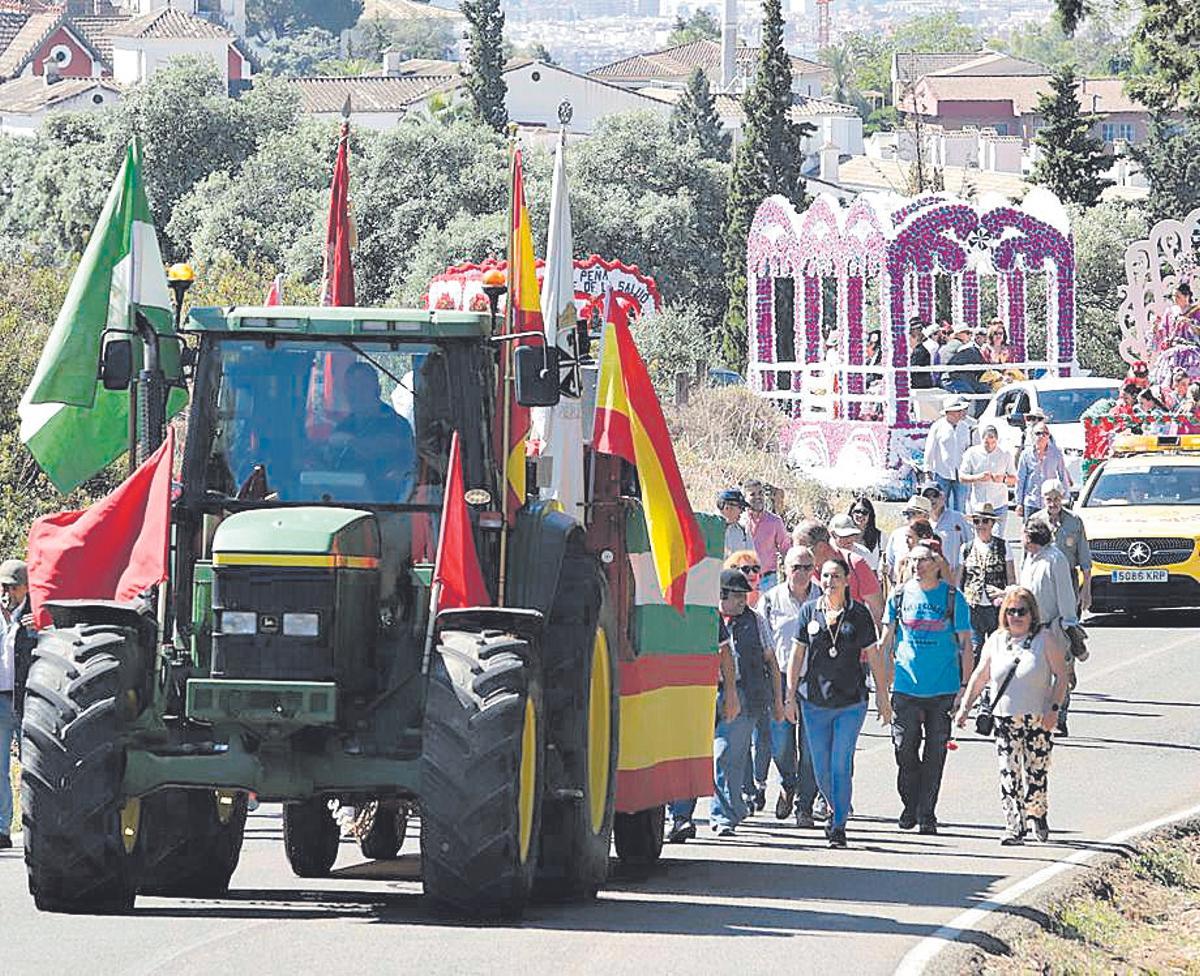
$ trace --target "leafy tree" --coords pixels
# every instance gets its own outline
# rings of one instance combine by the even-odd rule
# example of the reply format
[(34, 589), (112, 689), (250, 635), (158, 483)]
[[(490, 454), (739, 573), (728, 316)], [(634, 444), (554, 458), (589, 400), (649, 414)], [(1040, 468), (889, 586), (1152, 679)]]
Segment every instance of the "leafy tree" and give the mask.
[(277, 37), (314, 27), (318, 27), (337, 35), (343, 30), (353, 27), (362, 14), (363, 0), (247, 0), (247, 19), (249, 29), (259, 33), (269, 32)]
[(728, 161), (731, 135), (725, 132), (716, 110), (715, 99), (711, 91), (707, 77), (701, 68), (697, 67), (690, 76), (685, 90), (673, 109), (670, 118), (670, 130), (673, 136), (681, 141), (695, 140), (703, 155), (713, 159)]
[(502, 132), (509, 122), (505, 102), (507, 86), (503, 76), (504, 59), (503, 40), (504, 15), (500, 8), (500, 0), (462, 0), (461, 9), (469, 24), (469, 47), (466, 86), (473, 100), (478, 117), (498, 132)]
[(714, 15), (706, 9), (702, 8), (693, 12), (690, 18), (685, 20), (681, 15), (677, 15), (674, 27), (667, 40), (668, 46), (680, 45), (700, 40), (711, 39), (715, 40), (721, 38), (721, 27)]
[(1122, 73), (1121, 66), (1126, 61), (1131, 42), (1128, 30), (1120, 30), (1115, 23), (1099, 15), (1094, 15), (1070, 37), (1063, 29), (1059, 17), (1026, 23), (1006, 36), (989, 40), (988, 46), (1016, 57), (1042, 64), (1053, 70), (1070, 63), (1076, 65), (1079, 73), (1085, 76), (1098, 76)]
[(710, 361), (712, 334), (695, 308), (687, 303), (666, 304), (660, 311), (647, 313), (632, 323), (632, 332), (656, 390), (664, 397), (673, 393), (676, 373), (683, 371), (694, 377), (694, 362), (698, 360), (706, 363)]
[(1143, 10), (1134, 34), (1135, 45), (1140, 59), (1150, 70), (1130, 80), (1126, 88), (1132, 97), (1157, 111), (1181, 109), (1191, 112), (1200, 112), (1200, 5), (1193, 0), (1142, 0)]
[(1103, 190), (1113, 182), (1100, 176), (1110, 168), (1112, 160), (1106, 153), (1102, 142), (1089, 134), (1100, 116), (1081, 112), (1077, 89), (1078, 81), (1073, 65), (1066, 65), (1055, 72), (1050, 83), (1050, 91), (1041, 95), (1035, 110), (1046, 122), (1034, 137), (1040, 153), (1032, 175), (1034, 182), (1049, 188), (1061, 199), (1089, 207), (1097, 204)]
[(854, 85), (855, 68), (853, 50), (848, 44), (843, 43), (833, 46), (822, 48), (818, 55), (818, 60), (829, 68), (833, 76), (826, 93), (835, 101), (844, 104), (857, 104), (861, 99)]
[(265, 43), (262, 58), (264, 71), (271, 75), (289, 77), (305, 76), (317, 73), (319, 63), (339, 58), (340, 51), (337, 39), (330, 33), (320, 28), (310, 28), (293, 34), (274, 38)]
[(812, 126), (793, 122), (790, 118), (792, 73), (790, 60), (783, 45), (783, 23), (780, 0), (764, 0), (762, 40), (756, 72), (743, 100), (745, 119), (741, 141), (736, 149), (725, 221), (725, 264), (729, 295), (721, 348), (730, 367), (742, 370), (746, 356), (746, 246), (753, 215), (762, 201), (771, 194), (782, 194), (801, 208), (807, 200), (800, 169), (803, 159), (803, 137), (813, 131)]
[(1200, 155), (1195, 151), (1200, 142), (1200, 116), (1193, 114), (1178, 120), (1159, 114), (1152, 119), (1148, 138), (1144, 142), (1130, 146), (1129, 152), (1141, 168), (1150, 188), (1146, 209), (1152, 222), (1168, 218), (1179, 219), (1200, 205)]
[(442, 59), (453, 49), (455, 42), (453, 27), (447, 19), (435, 17), (414, 17), (401, 20), (377, 16), (361, 21), (354, 54), (375, 64), (377, 70), (384, 51), (390, 49), (400, 54), (403, 59), (421, 58)]
[(551, 65), (555, 65), (558, 63), (543, 43), (535, 41), (528, 46), (526, 53), (529, 58)]

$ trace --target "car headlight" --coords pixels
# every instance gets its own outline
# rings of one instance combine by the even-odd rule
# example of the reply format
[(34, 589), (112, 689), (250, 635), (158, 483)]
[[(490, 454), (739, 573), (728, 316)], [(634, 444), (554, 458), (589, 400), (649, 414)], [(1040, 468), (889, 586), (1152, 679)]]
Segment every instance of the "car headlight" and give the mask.
[(283, 634), (288, 636), (305, 637), (319, 637), (319, 615), (315, 613), (284, 613), (282, 625)]
[(251, 635), (257, 633), (257, 613), (248, 611), (234, 611), (226, 610), (221, 612), (221, 630), (224, 635)]

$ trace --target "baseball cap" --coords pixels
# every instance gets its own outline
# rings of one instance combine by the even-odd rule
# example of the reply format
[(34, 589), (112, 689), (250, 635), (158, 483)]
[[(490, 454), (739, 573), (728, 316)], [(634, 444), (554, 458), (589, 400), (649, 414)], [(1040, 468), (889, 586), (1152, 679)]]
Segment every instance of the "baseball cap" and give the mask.
[(724, 490), (717, 495), (717, 507), (720, 508), (729, 503), (735, 503), (744, 509), (750, 507), (741, 490), (734, 488), (730, 488)]
[(722, 571), (720, 578), (720, 588), (722, 592), (731, 592), (750, 593), (752, 589), (744, 573), (737, 569), (727, 569)]
[(28, 585), (27, 565), (24, 561), (17, 559), (9, 559), (0, 564), (0, 584), (19, 585)]
[(932, 505), (928, 499), (920, 495), (915, 495), (910, 498), (901, 514), (918, 513), (927, 516), (932, 513)]
[(831, 535), (841, 538), (859, 534), (860, 530), (850, 515), (843, 513), (834, 516), (831, 520), (828, 527)]

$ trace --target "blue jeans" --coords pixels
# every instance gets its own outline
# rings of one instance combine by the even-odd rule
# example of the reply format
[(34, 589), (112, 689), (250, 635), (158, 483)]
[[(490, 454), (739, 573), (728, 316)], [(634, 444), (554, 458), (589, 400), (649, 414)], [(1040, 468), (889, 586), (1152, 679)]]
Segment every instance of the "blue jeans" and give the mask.
[(947, 508), (961, 513), (966, 511), (969, 490), (969, 486), (956, 479), (950, 479), (933, 473), (933, 479), (940, 487), (944, 497)]
[(758, 710), (740, 713), (733, 721), (725, 721), (721, 716), (721, 703), (719, 699), (714, 737), (714, 791), (710, 814), (711, 827), (735, 826), (750, 814), (742, 794), (742, 786), (746, 777), (746, 766), (749, 760), (749, 747)]
[[(812, 750), (805, 731), (805, 724), (802, 720), (792, 727), (794, 732), (797, 761), (795, 812), (811, 816), (818, 791), (812, 760)], [(798, 706), (803, 709), (802, 699)]]
[(805, 701), (802, 705), (803, 717), (807, 738), (810, 745), (816, 782), (831, 807), (830, 827), (843, 828), (848, 820), (852, 793), (852, 762), (857, 740), (867, 714), (867, 703), (863, 702), (840, 708), (827, 708), (813, 705)]
[(13, 815), (12, 786), (10, 779), (11, 745), (17, 730), (17, 724), (12, 693), (0, 693), (0, 834), (8, 835)]

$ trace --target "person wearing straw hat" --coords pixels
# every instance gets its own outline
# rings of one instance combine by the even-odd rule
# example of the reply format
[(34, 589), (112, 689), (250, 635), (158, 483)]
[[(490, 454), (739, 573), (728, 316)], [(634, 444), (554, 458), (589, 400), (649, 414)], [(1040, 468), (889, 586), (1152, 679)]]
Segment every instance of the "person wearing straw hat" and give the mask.
[(1015, 582), (1016, 576), (1013, 562), (1005, 540), (996, 530), (1003, 512), (992, 505), (991, 501), (980, 501), (972, 504), (970, 511), (970, 521), (974, 529), (974, 537), (964, 545), (962, 552), (962, 589), (969, 607), (975, 665), (978, 665), (980, 651), (985, 641), (996, 629), (999, 623), (998, 609), (1006, 588)]
[(958, 473), (966, 452), (971, 445), (972, 433), (970, 425), (965, 421), (967, 402), (955, 393), (944, 398), (942, 404), (942, 416), (931, 425), (925, 441), (922, 467), (926, 477), (936, 480), (940, 485), (948, 507), (960, 513), (965, 510), (966, 496), (965, 486), (958, 480)]

